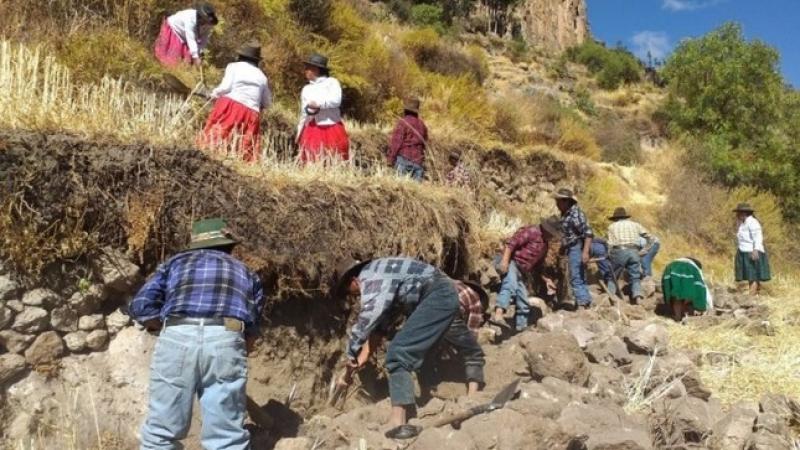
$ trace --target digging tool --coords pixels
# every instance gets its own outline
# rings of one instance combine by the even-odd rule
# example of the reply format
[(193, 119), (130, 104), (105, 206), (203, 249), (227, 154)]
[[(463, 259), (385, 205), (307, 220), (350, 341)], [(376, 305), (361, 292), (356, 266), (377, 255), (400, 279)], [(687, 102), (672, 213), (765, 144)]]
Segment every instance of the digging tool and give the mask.
[(436, 428), (451, 424), (458, 425), (471, 417), (503, 408), (506, 403), (515, 395), (521, 378), (518, 378), (503, 388), (489, 403), (477, 406), (457, 414), (436, 421), (433, 425)]
[(257, 403), (248, 395), (246, 397), (246, 408), (249, 416), (252, 421), (262, 429), (271, 429), (274, 424), (272, 417), (265, 413)]
[(197, 86), (194, 90), (190, 88), (179, 79), (173, 75), (168, 73), (163, 75), (163, 79), (170, 87), (173, 91), (181, 95), (188, 96), (194, 95), (200, 97), (204, 99), (209, 99), (209, 95), (204, 92), (200, 92), (199, 87), (203, 84)]

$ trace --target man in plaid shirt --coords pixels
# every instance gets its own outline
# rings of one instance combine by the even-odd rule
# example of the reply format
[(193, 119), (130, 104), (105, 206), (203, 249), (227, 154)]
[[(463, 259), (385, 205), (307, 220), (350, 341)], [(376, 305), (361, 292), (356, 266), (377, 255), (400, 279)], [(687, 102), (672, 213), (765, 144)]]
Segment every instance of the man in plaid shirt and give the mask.
[(189, 249), (174, 256), (160, 266), (135, 297), (129, 308), (132, 317), (151, 331), (160, 331), (153, 356), (151, 371), (149, 413), (141, 431), (141, 449), (179, 448), (178, 442), (186, 437), (190, 426), (195, 394), (202, 409), (202, 425), (201, 440), (204, 448), (249, 449), (249, 434), (244, 426), (246, 400), (247, 354), (258, 333), (258, 323), (264, 304), (263, 290), (258, 277), (230, 254), (237, 241), (232, 238), (222, 219), (207, 219), (194, 224)]
[[(624, 208), (620, 207), (615, 209), (614, 214), (609, 218), (612, 222), (608, 229), (609, 258), (615, 268), (624, 268), (628, 272), (631, 285), (631, 302), (635, 304), (642, 298), (641, 290), (642, 264), (640, 253), (642, 238), (651, 239), (648, 232), (640, 223), (630, 220), (630, 216)], [(616, 284), (612, 281), (608, 287), (611, 293), (616, 292)]]

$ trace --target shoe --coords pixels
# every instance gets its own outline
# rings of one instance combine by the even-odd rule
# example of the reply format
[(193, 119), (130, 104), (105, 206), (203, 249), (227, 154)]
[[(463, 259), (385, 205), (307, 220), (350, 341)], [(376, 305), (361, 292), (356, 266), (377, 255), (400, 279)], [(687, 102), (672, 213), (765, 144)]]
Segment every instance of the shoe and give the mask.
[(632, 306), (633, 305), (637, 305), (643, 300), (643, 296), (639, 296), (632, 298), (630, 302)]
[(511, 330), (511, 327), (505, 320), (499, 321), (493, 318), (491, 318), (486, 321), (490, 324), (497, 326), (507, 330)]
[(385, 436), (390, 439), (403, 440), (410, 439), (415, 437), (419, 435), (421, 431), (421, 427), (409, 424), (405, 424), (391, 429), (385, 433)]

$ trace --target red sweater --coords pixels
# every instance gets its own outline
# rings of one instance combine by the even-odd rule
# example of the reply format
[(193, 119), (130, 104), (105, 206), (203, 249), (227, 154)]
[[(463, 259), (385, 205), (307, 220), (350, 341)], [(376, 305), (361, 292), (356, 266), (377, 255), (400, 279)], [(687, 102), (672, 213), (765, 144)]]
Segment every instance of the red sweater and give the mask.
[(424, 123), (418, 116), (411, 114), (406, 114), (403, 118), (398, 121), (392, 133), (389, 151), (387, 157), (389, 164), (394, 165), (398, 155), (418, 165), (423, 165), (425, 158), (425, 149), (428, 138), (428, 133), (427, 128)]

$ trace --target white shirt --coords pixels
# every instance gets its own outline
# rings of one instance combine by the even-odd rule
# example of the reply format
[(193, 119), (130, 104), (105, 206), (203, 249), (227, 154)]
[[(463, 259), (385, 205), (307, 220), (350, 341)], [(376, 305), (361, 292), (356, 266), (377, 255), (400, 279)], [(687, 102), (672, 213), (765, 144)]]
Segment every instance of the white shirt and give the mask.
[[(311, 121), (315, 121), (317, 125), (328, 126), (341, 122), (341, 116), (340, 109), (342, 98), (342, 90), (339, 81), (334, 78), (325, 76), (321, 76), (303, 87), (301, 94), (301, 118), (298, 128), (298, 135), (302, 130), (306, 123)], [(305, 108), (314, 101), (320, 108), (319, 112), (315, 115), (309, 116)]]
[(268, 84), (268, 80), (265, 74), (256, 66), (247, 62), (241, 61), (228, 64), (226, 68), (223, 80), (211, 93), (211, 97), (215, 99), (224, 96), (244, 105), (257, 112), (270, 106), (272, 102), (272, 94)]
[(741, 252), (752, 252), (754, 249), (760, 252), (765, 253), (763, 241), (763, 234), (761, 225), (757, 219), (752, 216), (748, 216), (739, 226), (737, 236), (738, 247)]
[(197, 22), (197, 11), (194, 9), (186, 9), (178, 12), (168, 17), (167, 22), (170, 27), (177, 35), (188, 47), (193, 58), (199, 58), (199, 51), (206, 47), (211, 29), (210, 27), (202, 33), (199, 32)]

